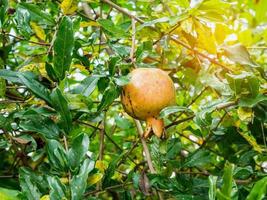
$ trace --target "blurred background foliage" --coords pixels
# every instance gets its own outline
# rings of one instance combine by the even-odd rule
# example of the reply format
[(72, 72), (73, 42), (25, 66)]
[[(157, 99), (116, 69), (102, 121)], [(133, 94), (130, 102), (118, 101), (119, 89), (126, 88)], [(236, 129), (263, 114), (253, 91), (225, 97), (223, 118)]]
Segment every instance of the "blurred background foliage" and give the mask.
[[(267, 59), (267, 2), (263, 0), (120, 0), (113, 1), (106, 0), (0, 0), (0, 159), (0, 200), (25, 199), (29, 200), (46, 199), (177, 199), (226, 200), (239, 199), (255, 200), (266, 199), (267, 187), (267, 151), (266, 147), (267, 113), (267, 85), (266, 81)], [(155, 172), (149, 170), (141, 141), (138, 134), (134, 120), (123, 111), (119, 98), (121, 87), (128, 82), (127, 74), (135, 67), (156, 67), (167, 71), (173, 80), (177, 91), (176, 106), (164, 109), (160, 115), (166, 122), (167, 140), (159, 140), (154, 136), (146, 142), (150, 153)]]

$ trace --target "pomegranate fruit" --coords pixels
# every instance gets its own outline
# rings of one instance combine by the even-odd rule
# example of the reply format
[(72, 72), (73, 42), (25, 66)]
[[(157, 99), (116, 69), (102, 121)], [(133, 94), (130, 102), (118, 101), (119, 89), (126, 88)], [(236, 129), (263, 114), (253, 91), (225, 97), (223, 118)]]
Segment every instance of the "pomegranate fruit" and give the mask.
[(160, 111), (164, 108), (171, 105), (175, 104), (175, 88), (173, 82), (166, 72), (160, 69), (154, 68), (138, 68), (133, 70), (130, 74), (130, 82), (123, 87), (121, 98), (122, 104), (124, 109), (127, 113), (134, 118), (141, 120), (146, 120), (147, 126), (144, 135), (145, 138), (149, 137), (152, 132), (158, 137), (164, 137), (164, 125), (163, 120), (158, 118)]

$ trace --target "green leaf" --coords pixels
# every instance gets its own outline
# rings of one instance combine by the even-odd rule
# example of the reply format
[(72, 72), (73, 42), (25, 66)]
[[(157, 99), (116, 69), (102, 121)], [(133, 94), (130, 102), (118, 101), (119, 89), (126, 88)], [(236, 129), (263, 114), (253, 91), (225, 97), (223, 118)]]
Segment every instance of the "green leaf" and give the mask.
[(49, 77), (50, 78), (54, 81), (58, 81), (56, 74), (53, 67), (52, 66), (52, 65), (46, 62), (45, 67), (47, 74)]
[(47, 177), (48, 182), (50, 191), (50, 194), (49, 195), (51, 200), (61, 200), (65, 198), (66, 198), (66, 186), (63, 185), (60, 181), (58, 177), (54, 176), (53, 177), (49, 176), (50, 177)]
[(6, 92), (6, 83), (4, 79), (2, 78), (0, 78), (0, 98), (4, 97)]
[(236, 45), (228, 46), (223, 47), (225, 54), (230, 60), (241, 65), (248, 65), (253, 67), (256, 66), (254, 62), (252, 61), (249, 53), (245, 46), (244, 46), (240, 44), (234, 44)]
[(32, 77), (25, 73), (26, 74), (18, 74), (18, 76), (23, 84), (28, 88), (38, 97), (39, 97), (44, 100), (49, 104), (51, 105), (50, 92), (47, 88), (38, 81), (33, 79), (32, 78)]
[(36, 76), (32, 73), (28, 72), (23, 73), (11, 71), (12, 70), (8, 70), (2, 69), (4, 70), (0, 70), (0, 77), (1, 77), (11, 82), (23, 84), (24, 85), (28, 88), (38, 97), (44, 100), (49, 104), (51, 105), (50, 92), (46, 87), (39, 82), (40, 81), (35, 80)]
[(20, 198), (18, 196), (20, 192), (18, 190), (14, 190), (0, 187), (0, 199), (3, 200), (20, 200)]
[(20, 168), (19, 173), (19, 177), (20, 185), (24, 194), (26, 195), (27, 199), (28, 200), (33, 200), (40, 199), (41, 194), (37, 186), (33, 181), (31, 178), (30, 173), (29, 171), (24, 168)]
[(68, 107), (68, 103), (66, 99), (63, 95), (61, 91), (57, 88), (51, 93), (51, 96), (52, 104), (56, 111), (58, 111), (60, 115), (64, 125), (64, 127), (63, 127), (67, 134), (71, 129), (72, 125), (72, 118), (71, 113)]
[(251, 108), (255, 106), (259, 103), (263, 101), (267, 101), (267, 96), (262, 94), (259, 94), (255, 97), (250, 97), (248, 98), (244, 97), (240, 99), (238, 105), (241, 107), (249, 107)]
[(15, 83), (21, 83), (22, 85), (22, 82), (18, 76), (19, 74), (19, 72), (17, 72), (5, 69), (1, 69), (0, 72), (0, 77), (1, 77), (7, 80), (8, 81)]
[(265, 196), (266, 198), (267, 190), (267, 177), (265, 177), (260, 180), (256, 182), (246, 199), (247, 200), (262, 200)]
[(20, 121), (22, 122), (18, 125), (24, 130), (29, 131), (33, 131), (41, 134), (44, 138), (49, 139), (58, 139), (60, 134), (60, 131), (57, 125), (50, 119), (45, 117), (41, 117), (41, 116), (37, 114), (36, 116), (30, 117), (26, 120)]
[(113, 84), (110, 84), (108, 88), (105, 91), (101, 100), (100, 104), (98, 106), (98, 111), (101, 111), (111, 105), (114, 100), (119, 97), (119, 93), (120, 94), (117, 87)]
[(187, 111), (188, 112), (192, 111), (186, 107), (180, 106), (171, 106), (167, 107), (162, 110), (161, 110), (160, 114), (160, 118), (163, 118), (171, 114), (181, 112)]
[(233, 179), (234, 165), (227, 162), (225, 165), (224, 169), (223, 180), (223, 184), (221, 189), (219, 190), (217, 190), (218, 200), (226, 200), (224, 199), (230, 200), (232, 199), (233, 191)]
[(176, 156), (178, 156), (182, 148), (182, 145), (180, 139), (176, 138), (171, 138), (173, 139), (169, 139), (167, 143), (167, 149), (166, 158), (170, 160), (172, 160), (176, 158)]
[(82, 165), (81, 166), (78, 174), (74, 176), (73, 177), (70, 184), (71, 194), (71, 200), (78, 200), (82, 199), (84, 193), (86, 188), (88, 175), (94, 168), (94, 161), (90, 161), (89, 159), (85, 159)]
[(131, 128), (132, 126), (131, 122), (127, 119), (125, 118), (123, 118), (117, 115), (116, 117), (115, 115), (115, 121), (117, 126), (120, 128), (125, 130)]
[(244, 71), (240, 72), (242, 73), (236, 75), (234, 74), (227, 74), (227, 77), (226, 77), (229, 83), (230, 87), (234, 92), (236, 96), (247, 96), (255, 97), (258, 95), (259, 91), (260, 83), (258, 77), (256, 77), (253, 73)]
[(111, 20), (107, 19), (98, 19), (97, 21), (103, 28), (105, 30), (110, 34), (115, 37), (119, 38), (120, 37), (124, 37), (128, 35), (125, 31), (125, 30), (120, 27), (115, 25)]
[(54, 66), (54, 70), (57, 76), (60, 80), (63, 80), (65, 76), (65, 72), (69, 70), (72, 59), (72, 53), (74, 46), (74, 39), (73, 24), (70, 18), (66, 16), (64, 16), (61, 21), (58, 30), (54, 44), (53, 48), (54, 52), (53, 62)]
[(98, 76), (91, 76), (87, 77), (83, 80), (82, 81), (73, 91), (73, 93), (78, 94), (80, 94), (87, 97), (93, 92), (97, 85), (98, 81), (101, 78)]
[(16, 11), (16, 13), (15, 20), (17, 24), (17, 28), (20, 34), (22, 34), (25, 38), (29, 38), (32, 32), (30, 25), (30, 13), (25, 9), (18, 7)]
[(110, 76), (114, 76), (114, 75), (116, 71), (116, 66), (119, 61), (120, 61), (120, 57), (116, 56), (112, 56), (114, 57), (111, 57), (108, 64), (109, 70), (109, 74)]
[(183, 164), (184, 167), (202, 167), (209, 163), (211, 163), (211, 155), (209, 151), (204, 149), (199, 149), (201, 150), (198, 150), (194, 153), (189, 156), (185, 161)]
[(48, 158), (50, 163), (52, 166), (54, 168), (61, 171), (66, 171), (68, 167), (67, 155), (64, 148), (63, 147), (58, 141), (54, 140), (48, 140), (47, 147)]
[(50, 15), (39, 8), (40, 7), (34, 4), (26, 3), (20, 3), (19, 6), (20, 7), (25, 9), (29, 11), (31, 15), (31, 18), (37, 21), (37, 22), (39, 21), (44, 22), (44, 23), (49, 25), (53, 25), (55, 24), (54, 20)]
[(209, 200), (216, 200), (216, 187), (217, 179), (218, 177), (210, 175), (209, 178)]
[(114, 78), (116, 85), (121, 86), (127, 85), (129, 82), (130, 81), (128, 76), (122, 76), (118, 78)]
[(0, 3), (0, 27), (1, 29), (3, 25), (5, 21), (5, 19), (6, 11), (8, 7), (8, 0), (2, 0)]
[(71, 169), (74, 170), (78, 167), (83, 159), (84, 159), (89, 147), (89, 139), (87, 135), (85, 134), (81, 134), (75, 138), (74, 139), (72, 143), (71, 148), (69, 151), (68, 156), (70, 164)]

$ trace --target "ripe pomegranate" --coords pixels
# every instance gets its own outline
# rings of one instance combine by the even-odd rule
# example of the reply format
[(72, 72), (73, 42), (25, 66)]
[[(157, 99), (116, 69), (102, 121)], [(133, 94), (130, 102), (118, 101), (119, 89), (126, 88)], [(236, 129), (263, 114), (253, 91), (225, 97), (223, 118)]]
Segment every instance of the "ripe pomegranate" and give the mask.
[(160, 111), (164, 108), (171, 105), (175, 104), (175, 88), (173, 83), (171, 79), (166, 72), (160, 69), (154, 68), (138, 68), (133, 70), (130, 74), (130, 82), (123, 87), (121, 98), (122, 104), (125, 110), (128, 114), (134, 118), (141, 120), (146, 120), (147, 127), (144, 133), (145, 138), (149, 137), (152, 131), (158, 137), (164, 137), (164, 125), (163, 120), (158, 118)]

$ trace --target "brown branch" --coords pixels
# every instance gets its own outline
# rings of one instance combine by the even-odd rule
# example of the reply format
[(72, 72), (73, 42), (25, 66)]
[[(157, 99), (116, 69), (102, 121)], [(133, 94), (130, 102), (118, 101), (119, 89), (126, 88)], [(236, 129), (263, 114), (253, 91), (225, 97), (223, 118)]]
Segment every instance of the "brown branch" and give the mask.
[(135, 19), (132, 18), (132, 39), (131, 50), (130, 55), (131, 63), (132, 61), (133, 65), (136, 65), (134, 64), (135, 62), (135, 57), (134, 59), (135, 49), (135, 31), (136, 33), (135, 24)]
[[(68, 144), (66, 136), (64, 134), (63, 139), (66, 152), (67, 154), (69, 149), (68, 148)], [(68, 171), (68, 178), (69, 184), (71, 181), (71, 173), (69, 169)]]
[(7, 33), (4, 34), (14, 38), (21, 40), (26, 41), (30, 43), (39, 45), (44, 46), (50, 46), (50, 44), (49, 43), (37, 42), (29, 40), (26, 39), (21, 37), (17, 36)]
[(126, 10), (122, 8), (116, 4), (112, 2), (109, 0), (103, 0), (101, 1), (109, 5), (117, 10), (122, 13), (128, 16), (133, 19), (134, 19), (139, 22), (143, 24), (144, 23), (146, 22), (132, 14)]
[(141, 124), (139, 120), (134, 120), (136, 125), (139, 136), (141, 140), (141, 142), (143, 146), (143, 148), (145, 155), (148, 166), (151, 173), (154, 174), (156, 173), (156, 171), (153, 166), (151, 156), (147, 145), (145, 140), (143, 136), (143, 130)]
[(184, 122), (188, 121), (194, 118), (195, 116), (196, 115), (192, 115), (192, 116), (179, 120), (173, 122), (166, 126), (165, 129), (167, 129), (175, 125), (177, 125)]

